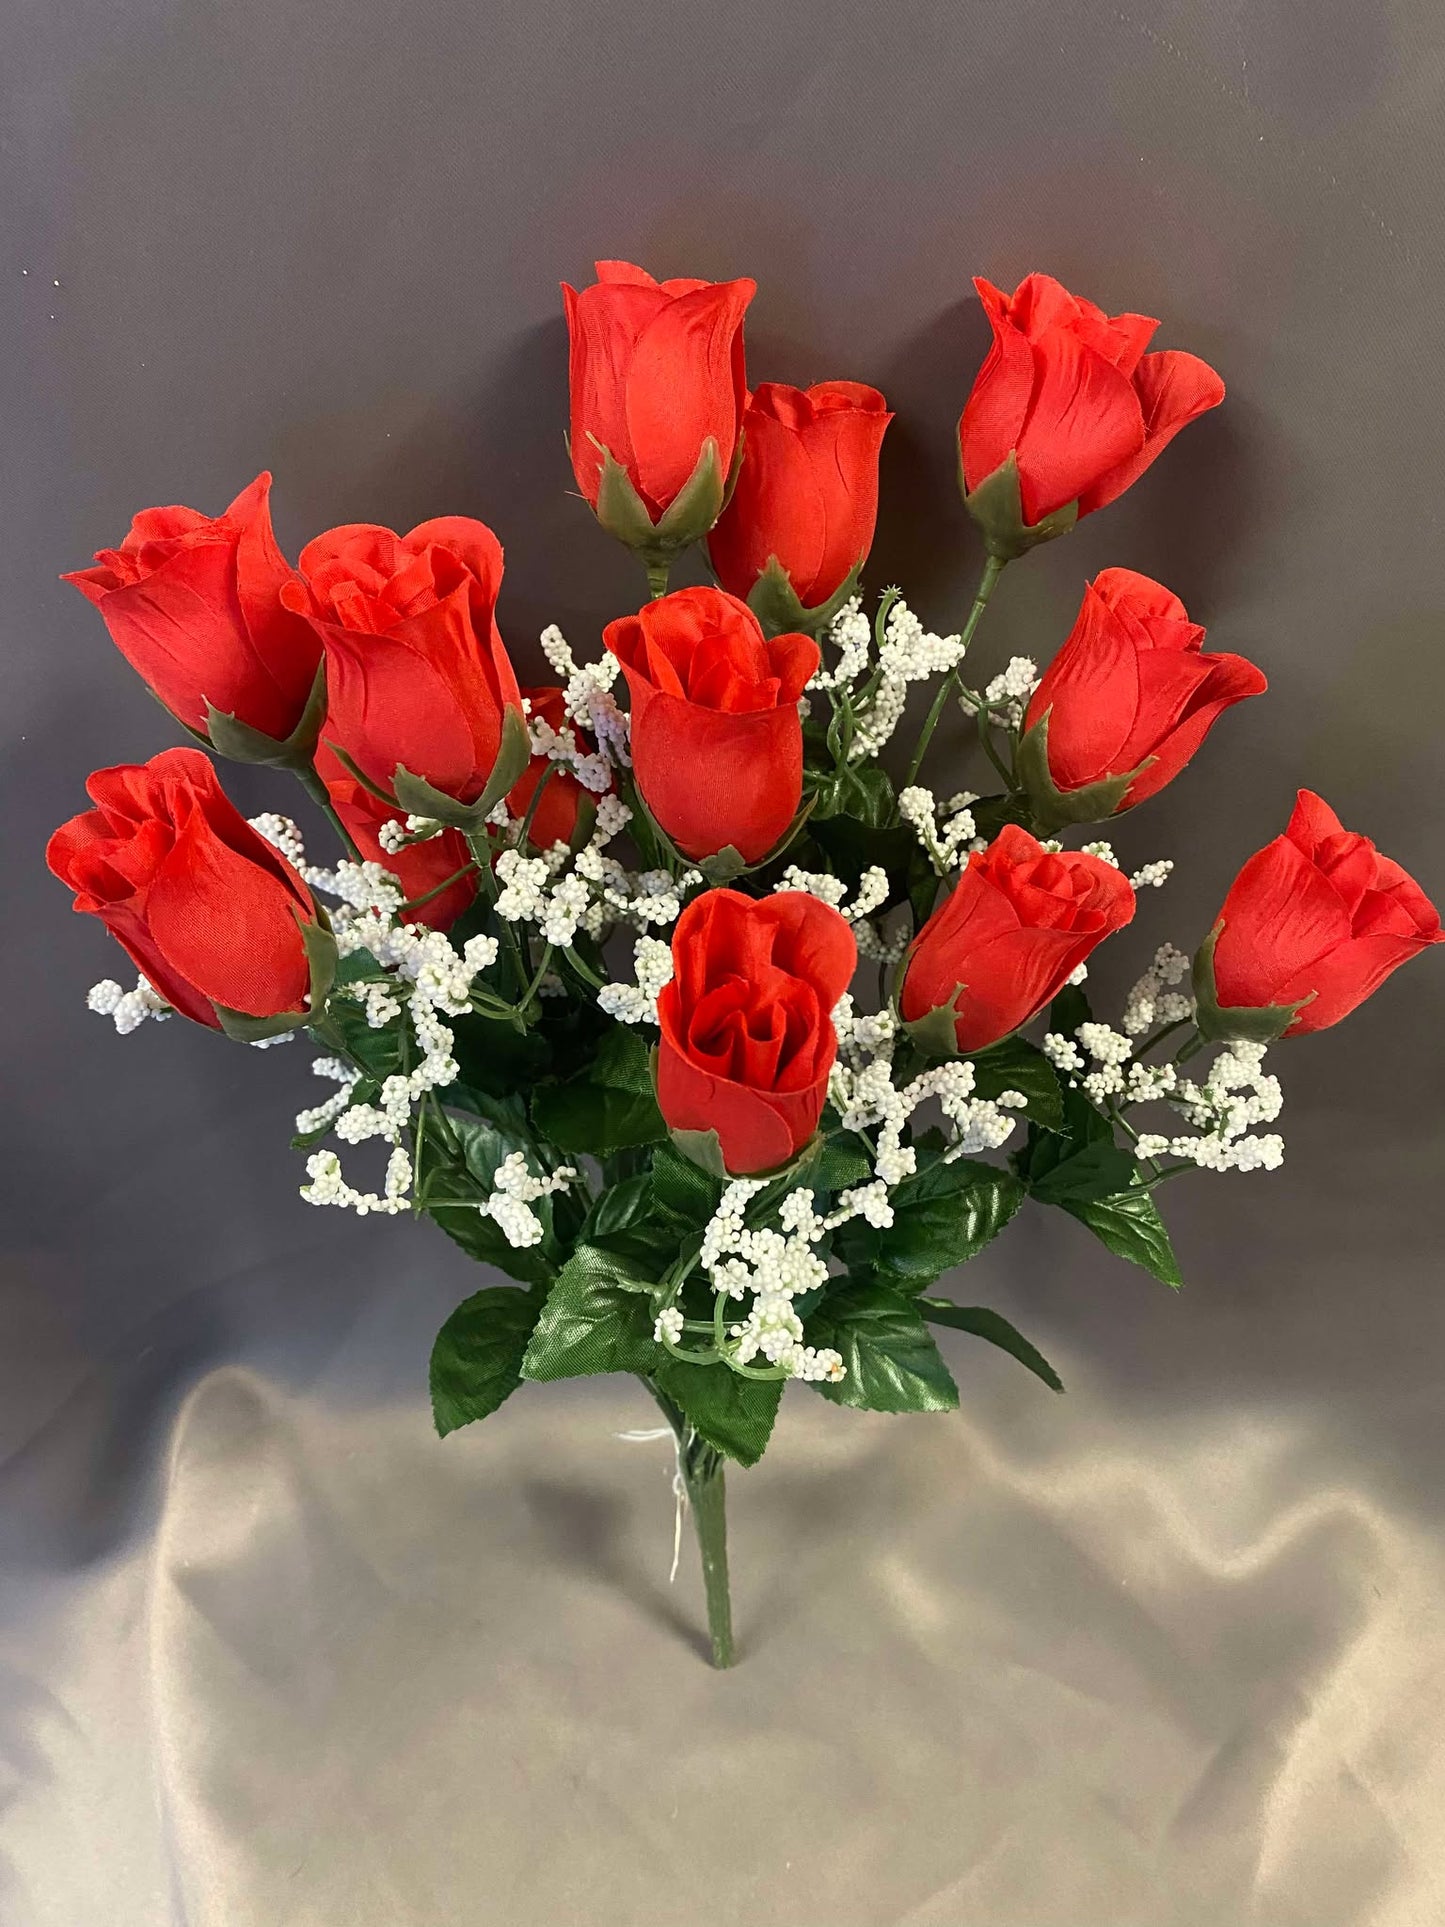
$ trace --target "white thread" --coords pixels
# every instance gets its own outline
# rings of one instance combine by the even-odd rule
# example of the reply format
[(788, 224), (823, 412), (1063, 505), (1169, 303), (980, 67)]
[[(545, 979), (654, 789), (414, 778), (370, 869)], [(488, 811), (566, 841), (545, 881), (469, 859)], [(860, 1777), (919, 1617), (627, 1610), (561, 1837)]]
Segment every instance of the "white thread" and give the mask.
[(676, 1433), (669, 1425), (658, 1428), (620, 1432), (613, 1435), (623, 1442), (654, 1442), (665, 1437), (672, 1440), (675, 1456), (675, 1467), (672, 1482), (672, 1488), (675, 1500), (674, 1541), (669, 1583), (675, 1583), (680, 1561), (683, 1519), (688, 1505), (686, 1483), (682, 1472), (680, 1448)]

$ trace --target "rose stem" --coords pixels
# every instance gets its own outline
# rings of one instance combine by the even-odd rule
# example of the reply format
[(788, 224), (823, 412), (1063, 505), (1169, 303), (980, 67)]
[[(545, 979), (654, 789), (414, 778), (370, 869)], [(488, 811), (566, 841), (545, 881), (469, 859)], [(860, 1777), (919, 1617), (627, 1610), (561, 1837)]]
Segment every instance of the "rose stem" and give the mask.
[(324, 783), (312, 765), (296, 768), (295, 773), (308, 794), (328, 819), (343, 845), (350, 859), (357, 862), (361, 861), (361, 853), (345, 827), (339, 815), (332, 804)]
[(679, 1468), (685, 1485), (701, 1558), (713, 1666), (722, 1670), (735, 1664), (727, 1559), (724, 1458), (699, 1435), (684, 1413), (649, 1378), (644, 1380), (676, 1436)]
[[(958, 680), (958, 666), (943, 678), (925, 722), (907, 772), (904, 788), (914, 783), (933, 734)], [(974, 600), (960, 637), (964, 650), (969, 645), (1004, 567), (1007, 559), (990, 553), (985, 564)]]

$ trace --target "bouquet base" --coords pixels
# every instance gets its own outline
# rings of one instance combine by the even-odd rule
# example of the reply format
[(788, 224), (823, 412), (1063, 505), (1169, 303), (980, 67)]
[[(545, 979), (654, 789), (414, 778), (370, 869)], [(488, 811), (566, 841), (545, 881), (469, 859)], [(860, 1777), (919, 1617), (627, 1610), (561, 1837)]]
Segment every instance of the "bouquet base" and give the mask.
[(643, 1379), (674, 1433), (680, 1476), (699, 1548), (706, 1600), (711, 1663), (715, 1668), (726, 1669), (735, 1663), (727, 1554), (725, 1458), (703, 1439), (681, 1410), (649, 1379)]

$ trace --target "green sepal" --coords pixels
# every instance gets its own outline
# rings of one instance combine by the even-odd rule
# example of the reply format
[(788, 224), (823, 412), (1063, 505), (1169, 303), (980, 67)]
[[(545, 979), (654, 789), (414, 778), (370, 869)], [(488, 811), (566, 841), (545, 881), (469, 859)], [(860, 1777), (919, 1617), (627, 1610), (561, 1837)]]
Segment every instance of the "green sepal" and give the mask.
[(1207, 1042), (1249, 1041), (1268, 1044), (1282, 1036), (1302, 1008), (1314, 999), (1315, 992), (1291, 1005), (1248, 1007), (1222, 1007), (1218, 1002), (1213, 961), (1216, 946), (1224, 926), (1221, 918), (1201, 945), (1193, 960), (1192, 981), (1195, 1003), (1195, 1023), (1200, 1034)]
[(934, 1007), (920, 1018), (903, 1022), (902, 1027), (920, 1054), (931, 1057), (953, 1057), (959, 1055), (956, 1027), (956, 1006), (966, 987), (956, 982), (953, 994), (947, 1002)]
[(292, 732), (284, 739), (274, 739), (230, 714), (220, 712), (207, 702), (207, 729), (205, 738), (193, 730), (189, 731), (218, 753), (240, 763), (292, 770), (311, 770), (326, 709), (326, 677), (324, 656), (317, 668), (302, 714)]
[(1000, 1314), (984, 1307), (962, 1307), (949, 1300), (923, 1296), (917, 1300), (920, 1310), (930, 1322), (969, 1333), (997, 1346), (1024, 1365), (1054, 1391), (1061, 1392), (1065, 1389), (1059, 1375), (1038, 1350)]
[(393, 791), (397, 807), (409, 813), (438, 821), (470, 837), (481, 834), (493, 809), (514, 787), (530, 763), (532, 751), (527, 725), (520, 711), (509, 706), (504, 709), (498, 753), (484, 789), (475, 801), (465, 805), (434, 788), (430, 783), (398, 764), (393, 777)]
[(624, 466), (617, 462), (609, 449), (592, 437), (602, 457), (595, 514), (604, 529), (640, 556), (650, 568), (668, 566), (677, 555), (704, 536), (716, 522), (726, 502), (731, 478), (723, 476), (717, 439), (709, 436), (703, 443), (696, 466), (684, 486), (655, 524)]
[(1018, 777), (1029, 796), (1035, 823), (1040, 832), (1046, 833), (1072, 825), (1101, 822), (1119, 812), (1131, 784), (1158, 759), (1150, 755), (1130, 772), (1105, 778), (1069, 791), (1060, 791), (1054, 783), (1048, 764), (1047, 740), (1050, 711), (1046, 711), (1019, 741), (1016, 763)]
[(671, 1142), (683, 1158), (711, 1176), (726, 1182), (732, 1177), (725, 1164), (719, 1136), (716, 1130), (699, 1131), (680, 1129), (670, 1129)]
[(748, 604), (770, 638), (785, 634), (800, 633), (816, 637), (828, 626), (857, 591), (863, 563), (861, 559), (840, 586), (821, 604), (811, 607), (802, 604), (786, 571), (776, 555), (771, 555), (747, 597)]
[[(306, 1027), (319, 1017), (336, 977), (338, 954), (336, 944), (326, 921), (305, 921), (297, 908), (295, 913), (307, 957), (310, 983), (308, 1008), (302, 1011), (259, 1017), (236, 1011), (213, 1001), (212, 1005), (224, 1034), (233, 1040), (250, 1043), (265, 1041)], [(323, 920), (326, 914), (318, 909), (318, 917)]]
[(1078, 519), (1079, 509), (1077, 499), (1029, 526), (1023, 518), (1016, 452), (1011, 451), (1003, 463), (972, 492), (967, 489), (960, 451), (959, 484), (967, 511), (981, 530), (988, 553), (1005, 561), (1013, 560), (1039, 544), (1070, 531)]
[(816, 793), (805, 795), (795, 816), (775, 845), (755, 862), (749, 863), (733, 845), (705, 857), (692, 859), (679, 849), (654, 816), (634, 777), (630, 792), (630, 801), (655, 839), (662, 857), (681, 868), (698, 870), (711, 887), (724, 887), (739, 877), (761, 871), (781, 858), (801, 832), (812, 814), (817, 800)]

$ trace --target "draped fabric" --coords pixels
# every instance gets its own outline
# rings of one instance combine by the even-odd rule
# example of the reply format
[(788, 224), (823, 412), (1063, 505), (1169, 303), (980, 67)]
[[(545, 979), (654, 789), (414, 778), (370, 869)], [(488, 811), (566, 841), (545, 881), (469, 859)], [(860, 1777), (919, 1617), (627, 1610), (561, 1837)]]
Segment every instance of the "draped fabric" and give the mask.
[[(1181, 1179), (1166, 1200), (1188, 1288), (1178, 1296), (1107, 1255), (1064, 1213), (1022, 1215), (948, 1291), (1011, 1317), (1061, 1371), (1064, 1397), (961, 1332), (940, 1336), (963, 1393), (958, 1415), (867, 1419), (792, 1387), (763, 1465), (728, 1479), (739, 1668), (708, 1670), (691, 1543), (673, 1587), (670, 1449), (613, 1437), (657, 1418), (630, 1380), (525, 1389), (480, 1429), (434, 1440), (423, 1395), (433, 1333), (483, 1277), (435, 1228), (308, 1209), (290, 1119), (322, 1096), (303, 1045), (255, 1053), (175, 1021), (119, 1039), (83, 998), (127, 961), (43, 870), (44, 837), (83, 805), (87, 770), (150, 756), (179, 737), (62, 572), (82, 568), (150, 502), (218, 510), (264, 468), (285, 555), (337, 523), (480, 517), (507, 546), (501, 620), (526, 684), (546, 674), (531, 639), (555, 620), (581, 656), (643, 595), (642, 573), (570, 493), (562, 282), (622, 256), (665, 278), (757, 278), (747, 326), (751, 380), (876, 382), (892, 410), (868, 592), (897, 581), (929, 629), (960, 626), (981, 555), (956, 493), (954, 425), (991, 335), (969, 283), (1049, 271), (1112, 314), (1159, 316), (1159, 344), (1204, 356), (1229, 389), (1120, 499), (1006, 571), (972, 651), (981, 685), (1018, 653), (1046, 660), (1103, 568), (1145, 572), (1272, 686), (1222, 719), (1180, 780), (1109, 830), (1128, 868), (1170, 856), (1176, 875), (1092, 961), (1088, 989), (1108, 1018), (1159, 942), (1196, 943), (1243, 859), (1280, 831), (1306, 785), (1440, 898), (1445, 290), (1445, 15), (1435, 0), (1078, 3), (815, 0), (662, 7), (652, 1), (78, 1), (8, 8), (0, 97), (8, 191), (0, 199), (0, 799), (6, 890), (0, 947), (0, 1923), (28, 1927), (1433, 1927), (1445, 1916), (1445, 1324), (1438, 1232), (1445, 979), (1438, 954), (1411, 963), (1335, 1031), (1282, 1044), (1284, 1170)], [(335, 848), (296, 785), (266, 770), (223, 769), (239, 807), (296, 814), (318, 861)], [(924, 770), (942, 798), (989, 780), (950, 716)]]

